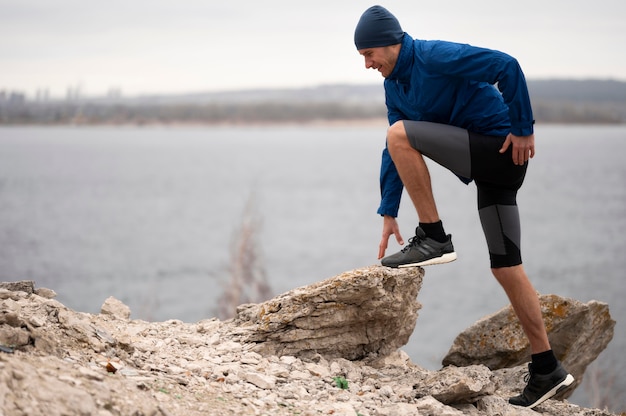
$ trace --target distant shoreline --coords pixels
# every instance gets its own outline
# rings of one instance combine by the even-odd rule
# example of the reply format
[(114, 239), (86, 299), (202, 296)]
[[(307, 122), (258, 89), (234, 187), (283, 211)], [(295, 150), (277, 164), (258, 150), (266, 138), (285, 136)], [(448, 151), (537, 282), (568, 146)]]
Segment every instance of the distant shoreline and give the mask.
[[(312, 125), (375, 125), (386, 116), (383, 85), (325, 85), (313, 88), (232, 91), (175, 95), (159, 95), (136, 97), (112, 96), (94, 98), (71, 96), (64, 100), (49, 100), (45, 98), (30, 100), (23, 94), (0, 90), (0, 125), (186, 125), (190, 124), (220, 126), (307, 124)], [(534, 116), (537, 123), (626, 124), (626, 82), (595, 80), (579, 81), (550, 80), (528, 82)]]
[[(359, 120), (351, 119), (323, 120), (295, 121), (271, 121), (231, 122), (227, 121), (215, 122), (185, 122), (181, 121), (163, 122), (156, 121), (119, 123), (111, 122), (96, 123), (80, 122), (54, 123), (0, 123), (0, 128), (20, 128), (29, 127), (52, 128), (99, 128), (103, 127), (118, 128), (287, 128), (292, 127), (315, 128), (377, 128), (385, 129), (389, 126), (386, 118), (372, 118)], [(534, 124), (538, 126), (556, 125), (583, 126), (619, 126), (626, 125), (626, 122), (608, 122), (586, 121), (571, 122), (565, 121), (539, 121)]]

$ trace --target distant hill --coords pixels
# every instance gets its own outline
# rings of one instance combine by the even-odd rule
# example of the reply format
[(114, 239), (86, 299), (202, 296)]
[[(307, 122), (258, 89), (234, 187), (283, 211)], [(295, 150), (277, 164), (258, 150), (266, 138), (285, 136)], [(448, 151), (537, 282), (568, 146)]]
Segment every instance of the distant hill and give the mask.
[[(369, 101), (384, 102), (384, 94), (382, 82), (374, 84), (340, 84), (322, 85), (308, 88), (262, 89), (238, 90), (175, 95), (156, 95), (136, 97), (130, 100), (141, 102), (164, 103), (180, 102), (191, 103), (224, 102), (232, 103), (237, 102), (307, 102), (352, 101), (364, 102)], [(560, 79), (534, 80), (530, 79), (528, 83), (531, 99), (564, 100), (586, 102), (615, 102), (626, 103), (626, 82), (611, 80), (568, 80)]]
[[(385, 117), (383, 82), (375, 84), (349, 84), (325, 85), (308, 88), (229, 91), (193, 94), (164, 96), (138, 97), (137, 102), (166, 104), (183, 103), (233, 105), (249, 106), (262, 103), (271, 107), (281, 104), (292, 106), (321, 106), (325, 104), (336, 110), (339, 105), (344, 111), (338, 112), (344, 115), (352, 109), (360, 116), (368, 116), (373, 113)], [(611, 80), (572, 80), (550, 79), (548, 80), (529, 80), (528, 85), (537, 122), (568, 123), (626, 123), (626, 82)]]
[(551, 80), (528, 80), (528, 87), (531, 95), (531, 99), (560, 100), (583, 102), (603, 102), (626, 103), (626, 82), (622, 82), (613, 80), (564, 80), (555, 79)]
[(529, 80), (528, 85), (535, 117), (538, 122), (573, 123), (626, 123), (626, 82), (610, 80)]
[(228, 104), (237, 103), (279, 102), (288, 103), (350, 102), (365, 102), (384, 103), (384, 92), (382, 83), (378, 84), (357, 84), (353, 85), (345, 84), (322, 85), (313, 87), (303, 88), (267, 89), (231, 90), (213, 92), (206, 92), (186, 94), (154, 95), (145, 95), (127, 99), (128, 101), (138, 103), (167, 104), (178, 103), (193, 104), (224, 103)]
[[(190, 94), (150, 95), (134, 97), (75, 98), (71, 100), (43, 101), (3, 100), (0, 95), (0, 124), (133, 124), (156, 123), (234, 123), (238, 124), (354, 120), (360, 120), (385, 117), (384, 92), (381, 82), (376, 84), (349, 84), (323, 85), (309, 88), (259, 89), (195, 93)], [(610, 80), (555, 80), (529, 80), (528, 84), (536, 122), (557, 123), (626, 123), (626, 82)]]

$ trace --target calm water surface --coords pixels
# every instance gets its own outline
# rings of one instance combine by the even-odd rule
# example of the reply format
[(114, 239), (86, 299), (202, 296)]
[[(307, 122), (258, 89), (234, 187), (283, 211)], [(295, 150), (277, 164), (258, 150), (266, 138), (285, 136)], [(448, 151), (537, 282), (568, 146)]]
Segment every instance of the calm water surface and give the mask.
[[(230, 246), (241, 223), (245, 204), (251, 197), (262, 227), (258, 238), (274, 295), (351, 269), (375, 264), (382, 220), (375, 214), (378, 203), (378, 172), (385, 128), (305, 127), (261, 128), (0, 128), (0, 280), (31, 279), (58, 292), (58, 300), (77, 310), (95, 313), (106, 298), (112, 295), (131, 306), (134, 318), (153, 320), (180, 319), (191, 322), (215, 315), (215, 302), (228, 276)], [(523, 230), (522, 242), (525, 266), (538, 291), (589, 301), (595, 299), (609, 303), (616, 324), (614, 340), (594, 365), (612, 372), (626, 391), (626, 368), (622, 351), (626, 350), (625, 298), (626, 172), (626, 126), (541, 126), (536, 129), (537, 154), (531, 163), (519, 200)], [(404, 348), (419, 365), (436, 370), (456, 335), (481, 317), (508, 304), (506, 297), (490, 274), (487, 251), (477, 215), (474, 185), (466, 186), (437, 165), (431, 164), (435, 194), (447, 231), (452, 233), (459, 260), (448, 265), (429, 268), (418, 300), (423, 304), (411, 342)], [(417, 219), (405, 195), (399, 219), (405, 240), (411, 237)], [(572, 401), (585, 405), (588, 399), (580, 387)], [(392, 242), (390, 252), (400, 248)]]

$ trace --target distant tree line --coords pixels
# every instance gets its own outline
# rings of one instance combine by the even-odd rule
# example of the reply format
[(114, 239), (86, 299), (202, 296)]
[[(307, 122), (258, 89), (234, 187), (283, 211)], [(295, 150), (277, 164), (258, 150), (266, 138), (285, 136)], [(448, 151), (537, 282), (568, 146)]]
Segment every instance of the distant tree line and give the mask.
[[(383, 104), (348, 104), (339, 102), (293, 103), (267, 102), (256, 103), (200, 104), (125, 105), (121, 104), (67, 103), (25, 104), (14, 106), (0, 106), (0, 124), (9, 125), (33, 124), (38, 125), (53, 125), (76, 124), (82, 125), (169, 124), (180, 123), (219, 124), (298, 123), (321, 121), (354, 121), (385, 117), (386, 111)], [(626, 123), (626, 105), (618, 105), (603, 103), (581, 103), (562, 101), (535, 100), (533, 104), (535, 119), (540, 123)]]
[[(31, 101), (21, 94), (0, 91), (0, 125), (21, 125), (25, 124), (50, 125), (78, 124), (82, 125), (169, 124), (179, 123), (198, 124), (241, 124), (302, 123), (324, 121), (354, 121), (385, 118), (386, 114), (382, 85), (327, 85), (313, 88), (298, 89), (258, 90), (192, 94), (187, 95), (122, 98), (121, 94), (97, 99), (83, 99), (78, 96), (64, 100), (38, 99)], [(529, 85), (535, 118), (538, 123), (626, 123), (626, 82), (606, 80), (570, 81), (564, 80), (546, 80), (542, 81), (529, 81)]]
[(599, 102), (583, 102), (556, 100), (536, 99), (533, 103), (533, 110), (535, 118), (537, 122), (558, 123), (580, 123), (617, 124), (626, 123), (626, 104)]
[(301, 123), (320, 121), (360, 120), (382, 117), (387, 113), (382, 105), (363, 105), (334, 102), (322, 103), (256, 102), (252, 103), (175, 104), (141, 105), (74, 103), (25, 104), (18, 106), (0, 106), (0, 124), (26, 124), (53, 125), (72, 124), (91, 125), (112, 124), (116, 125), (131, 124), (161, 124), (184, 123), (217, 124), (282, 123), (294, 122)]

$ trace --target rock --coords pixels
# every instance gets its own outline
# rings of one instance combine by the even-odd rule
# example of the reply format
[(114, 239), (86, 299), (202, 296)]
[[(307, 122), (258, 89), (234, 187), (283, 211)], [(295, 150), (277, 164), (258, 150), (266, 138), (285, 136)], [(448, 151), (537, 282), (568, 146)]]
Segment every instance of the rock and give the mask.
[(537, 412), (535, 410), (517, 407), (512, 407), (505, 398), (494, 396), (488, 396), (480, 398), (476, 405), (477, 409), (484, 414), (496, 416), (537, 416)]
[(28, 333), (18, 328), (16, 328), (6, 325), (0, 325), (0, 345), (6, 346), (10, 346), (14, 348), (24, 347), (30, 343), (30, 338)]
[(261, 374), (254, 372), (245, 372), (242, 374), (240, 374), (240, 378), (262, 389), (268, 390), (274, 388), (276, 384), (276, 379), (274, 376)]
[(240, 329), (243, 341), (257, 344), (256, 350), (265, 355), (291, 355), (296, 353), (300, 356), (319, 354), (328, 357), (341, 357), (353, 360), (373, 355), (386, 355), (406, 344), (414, 328), (418, 311), (421, 307), (416, 298), (422, 283), (423, 268), (393, 269), (377, 266), (367, 268), (354, 270), (306, 287), (295, 289), (261, 304), (245, 305), (239, 308), (233, 323)]
[(101, 307), (100, 313), (114, 317), (114, 318), (127, 321), (130, 318), (131, 312), (130, 308), (126, 305), (113, 297), (108, 297), (105, 301)]
[(375, 368), (395, 367), (399, 367), (403, 368), (410, 364), (410, 358), (407, 353), (401, 350), (397, 350), (387, 355), (379, 357), (377, 357), (371, 360), (367, 360), (369, 365)]
[(441, 370), (426, 377), (417, 389), (417, 393), (418, 397), (429, 396), (433, 397), (442, 403), (447, 404), (471, 403), (476, 402), (477, 398), (493, 393), (496, 387), (492, 379), (492, 372), (486, 367), (482, 365), (475, 365), (462, 368), (451, 366), (446, 367)]
[(396, 403), (387, 407), (384, 407), (378, 411), (378, 416), (412, 416), (416, 415), (417, 408), (416, 405), (407, 403)]
[[(586, 304), (573, 299), (564, 298), (554, 295), (544, 295), (539, 297), (550, 342), (557, 357), (575, 378), (575, 385), (581, 384), (586, 367), (604, 350), (612, 338), (615, 322), (610, 315), (608, 305), (597, 301), (591, 301)], [(443, 359), (443, 365), (467, 366), (474, 364), (483, 364), (493, 370), (523, 365), (530, 361), (530, 346), (510, 305), (480, 320), (457, 336), (447, 355)], [(569, 394), (575, 390), (570, 388)]]
[(0, 282), (0, 289), (5, 289), (9, 291), (16, 292), (24, 292), (28, 294), (34, 293), (34, 281), (23, 280), (25, 281), (7, 282)]
[[(223, 322), (213, 318), (190, 324), (175, 320), (156, 322), (115, 318), (111, 313), (90, 314), (73, 311), (57, 301), (32, 293), (0, 289), (0, 330), (21, 339), (19, 346), (0, 351), (0, 415), (83, 415), (116, 416), (123, 415), (168, 416), (241, 415), (304, 416), (327, 415), (397, 416), (408, 415), (456, 416), (461, 415), (490, 416), (526, 415), (563, 416), (616, 416), (607, 411), (580, 408), (565, 401), (548, 400), (532, 411), (510, 405), (507, 398), (523, 389), (524, 366), (492, 370), (481, 364), (459, 367), (450, 365), (438, 371), (428, 371), (411, 362), (407, 354), (400, 350), (385, 351), (401, 344), (407, 332), (412, 331), (419, 305), (415, 300), (424, 272), (418, 268), (398, 270), (373, 267), (353, 271), (319, 283), (290, 292), (264, 304), (241, 306), (239, 318)], [(325, 337), (330, 323), (343, 327), (348, 341), (344, 343), (342, 332), (318, 343), (311, 328), (318, 327)], [(353, 325), (368, 333), (366, 347), (352, 343), (358, 338), (347, 325)], [(260, 352), (259, 334), (266, 336), (277, 353)], [(392, 308), (379, 311), (391, 328), (385, 330), (369, 308)], [(358, 348), (363, 359), (349, 359), (346, 344)], [(298, 332), (281, 338), (268, 329)], [(274, 310), (258, 316), (260, 308), (271, 306)], [(580, 330), (593, 334), (593, 328), (582, 326)], [(341, 354), (331, 354), (332, 348), (340, 350)], [(320, 353), (313, 346), (326, 347)], [(393, 321), (393, 315), (406, 322)], [(403, 305), (389, 304), (395, 299)], [(296, 307), (309, 308), (298, 313)]]
[(462, 416), (464, 413), (461, 411), (449, 406), (443, 404), (431, 396), (427, 396), (418, 400), (415, 407), (419, 410), (419, 415), (446, 416)]
[(57, 293), (53, 290), (45, 288), (37, 288), (34, 293), (38, 295), (39, 296), (49, 299), (54, 299), (57, 295)]
[(25, 323), (20, 317), (17, 310), (11, 310), (13, 305), (5, 301), (2, 303), (3, 309), (0, 313), (0, 324), (4, 324), (10, 327), (19, 328)]

